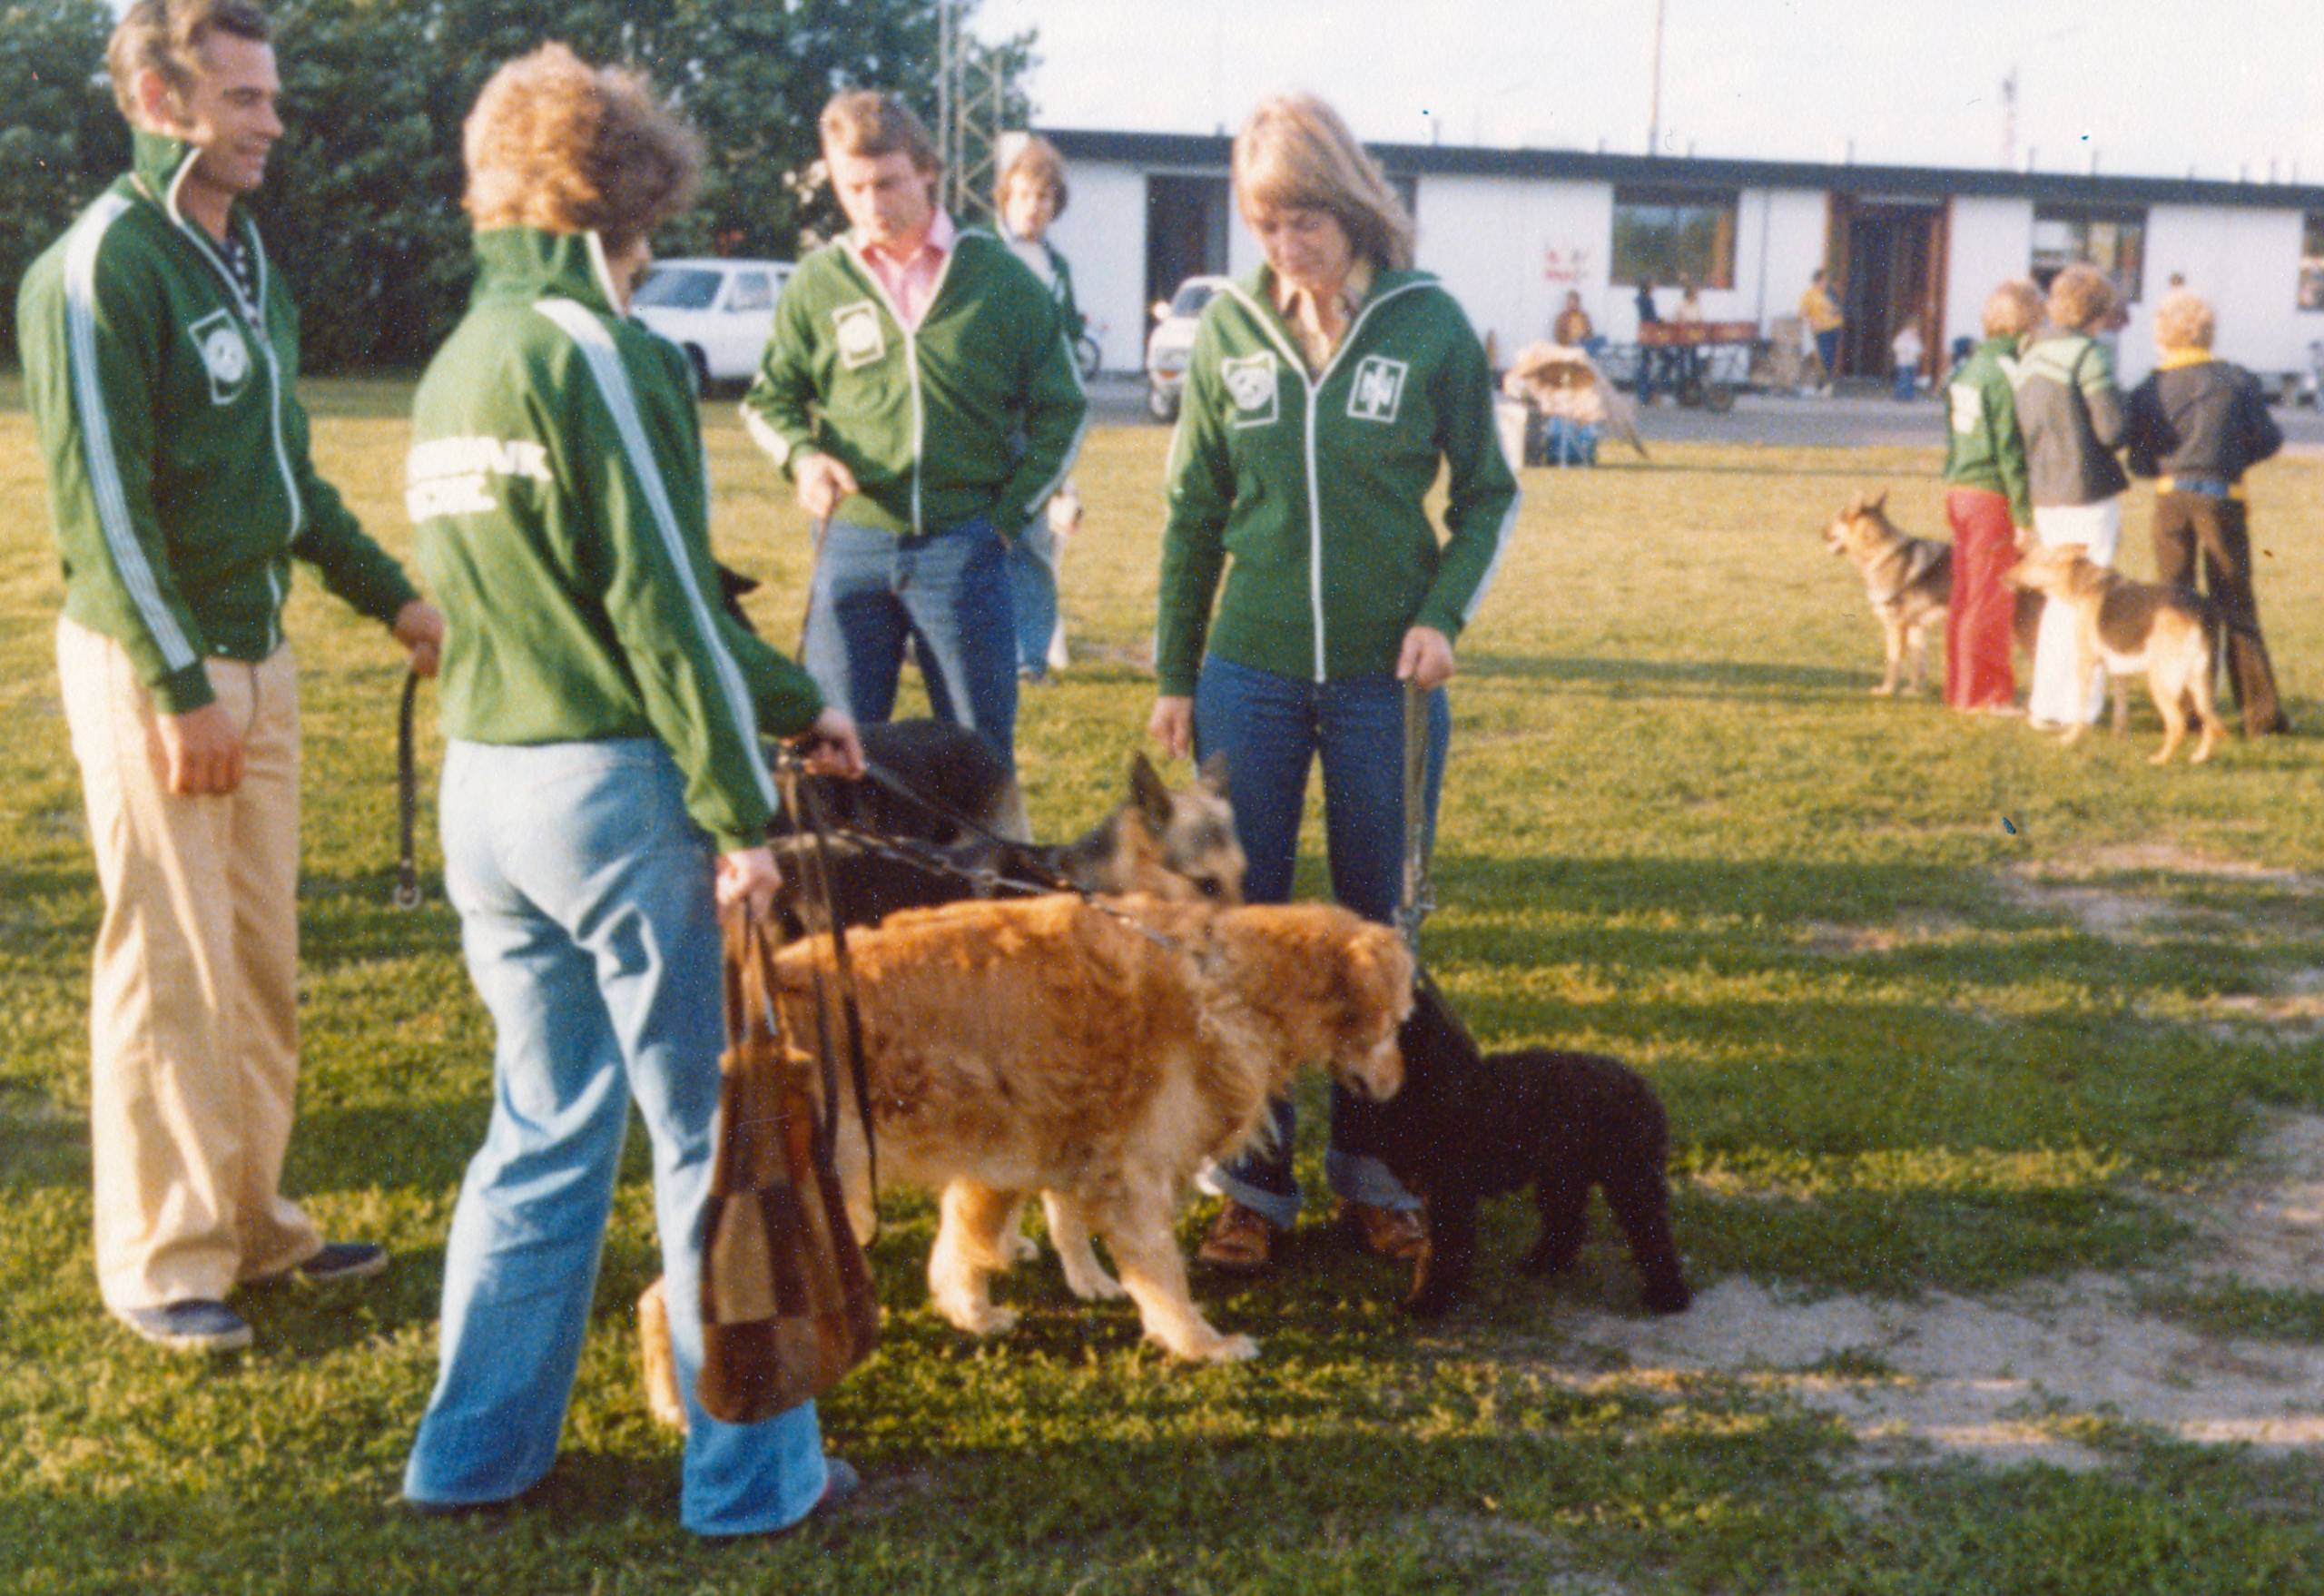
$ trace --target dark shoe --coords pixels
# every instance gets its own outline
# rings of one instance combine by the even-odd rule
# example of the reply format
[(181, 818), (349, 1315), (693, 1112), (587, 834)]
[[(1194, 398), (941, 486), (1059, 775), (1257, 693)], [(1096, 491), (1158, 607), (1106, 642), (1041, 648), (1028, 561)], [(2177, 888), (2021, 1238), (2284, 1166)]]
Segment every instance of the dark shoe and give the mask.
[(1271, 1266), (1275, 1228), (1258, 1211), (1229, 1199), (1210, 1226), (1197, 1249), (1196, 1260), (1208, 1267), (1230, 1273), (1249, 1275), (1262, 1273)]
[(517, 1499), (498, 1499), (473, 1502), (446, 1502), (402, 1497), (397, 1500), (405, 1512), (417, 1518), (438, 1522), (479, 1521), (496, 1521), (508, 1517), (515, 1510)]
[(172, 1351), (197, 1353), (217, 1353), (244, 1349), (252, 1344), (252, 1333), (248, 1324), (224, 1303), (208, 1299), (186, 1299), (155, 1307), (113, 1310), (116, 1318), (141, 1338)]
[(1334, 1221), (1351, 1235), (1364, 1249), (1376, 1256), (1399, 1262), (1415, 1262), (1423, 1256), (1426, 1246), (1426, 1230), (1420, 1212), (1415, 1209), (1390, 1209), (1368, 1203), (1343, 1201)]
[(389, 1257), (384, 1246), (366, 1242), (330, 1242), (311, 1256), (296, 1266), (291, 1275), (306, 1283), (319, 1285), (370, 1278), (384, 1272)]

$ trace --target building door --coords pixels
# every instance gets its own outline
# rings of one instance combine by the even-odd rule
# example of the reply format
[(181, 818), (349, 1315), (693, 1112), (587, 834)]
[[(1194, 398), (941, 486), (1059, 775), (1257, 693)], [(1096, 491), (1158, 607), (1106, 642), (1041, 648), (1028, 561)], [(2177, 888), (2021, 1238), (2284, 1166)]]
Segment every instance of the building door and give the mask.
[(1226, 272), (1230, 204), (1229, 181), (1223, 177), (1155, 174), (1147, 177), (1146, 303), (1169, 300), (1186, 277)]
[(1886, 377), (1892, 368), (1891, 340), (1908, 320), (1917, 321), (1924, 347), (1924, 372), (1941, 372), (1947, 234), (1945, 212), (1940, 203), (1833, 195), (1832, 267), (1843, 284), (1841, 306), (1845, 317), (1839, 372), (1844, 375)]

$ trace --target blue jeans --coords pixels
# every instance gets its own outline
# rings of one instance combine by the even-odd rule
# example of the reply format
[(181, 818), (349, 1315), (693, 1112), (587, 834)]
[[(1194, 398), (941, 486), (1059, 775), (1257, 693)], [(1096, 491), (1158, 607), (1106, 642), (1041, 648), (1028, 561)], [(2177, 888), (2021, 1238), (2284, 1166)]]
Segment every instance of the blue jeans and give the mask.
[(551, 1468), (586, 1330), (632, 1098), (652, 1141), (655, 1210), (675, 1368), (690, 1421), (682, 1465), (682, 1523), (710, 1536), (774, 1531), (805, 1517), (824, 1487), (827, 1469), (812, 1403), (753, 1426), (720, 1424), (699, 1406), (701, 1258), (715, 1140), (723, 1030), (721, 945), (712, 892), (712, 844), (684, 810), (682, 775), (659, 741), (637, 739), (511, 747), (454, 742), (447, 748), (440, 801), (448, 893), (459, 913), (467, 966), (497, 1029), (493, 1109), (484, 1143), (467, 1170), (446, 1250), (439, 1376), (406, 1468), (404, 1492), (413, 1501), (451, 1504), (507, 1501), (536, 1484)]
[(863, 724), (890, 719), (907, 645), (921, 672), (934, 714), (978, 732), (1012, 765), (1017, 695), (1014, 632), (1007, 547), (988, 520), (980, 517), (917, 539), (856, 523), (832, 520), (814, 576), (803, 664), (830, 701)]
[(1828, 385), (1836, 381), (1841, 340), (1841, 329), (1837, 328), (1827, 330), (1817, 331), (1814, 335), (1818, 358), (1823, 369), (1823, 382)]
[(1058, 540), (1039, 515), (1009, 547), (1007, 563), (1011, 592), (1017, 669), (1037, 678), (1047, 675), (1050, 646), (1059, 618), (1057, 564)]
[[(1256, 903), (1288, 901), (1309, 769), (1320, 754), (1323, 767), (1327, 858), (1334, 898), (1349, 909), (1374, 921), (1392, 922), (1402, 894), (1403, 836), (1403, 685), (1386, 675), (1315, 684), (1211, 657), (1202, 665), (1194, 702), (1197, 754), (1226, 755), (1238, 839), (1246, 855), (1246, 897)], [(1252, 1208), (1279, 1228), (1293, 1224), (1301, 1204), (1292, 1168), (1293, 1106), (1282, 1098), (1273, 1105), (1275, 1138), (1229, 1164), (1209, 1167), (1200, 1178), (1204, 1187)], [(1332, 1190), (1348, 1200), (1407, 1210), (1419, 1205), (1377, 1158), (1344, 1150), (1338, 1144), (1342, 1088), (1333, 1087), (1334, 1132), (1324, 1167)], [(1430, 696), (1424, 801), (1433, 838), (1449, 736), (1449, 704), (1442, 688)]]

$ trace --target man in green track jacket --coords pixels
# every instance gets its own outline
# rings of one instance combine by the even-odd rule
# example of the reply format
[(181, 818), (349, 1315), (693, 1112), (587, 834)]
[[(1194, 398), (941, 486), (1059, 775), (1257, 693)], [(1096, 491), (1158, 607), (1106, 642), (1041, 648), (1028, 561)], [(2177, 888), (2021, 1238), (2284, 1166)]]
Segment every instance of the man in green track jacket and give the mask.
[(433, 671), (443, 624), (311, 467), (306, 416), (290, 388), (298, 369), (296, 315), (239, 200), (258, 188), (280, 124), (270, 19), (249, 0), (140, 0), (126, 12), (107, 53), (116, 98), (135, 131), (135, 168), (101, 195), (26, 273), (17, 308), (28, 401), (43, 451), (68, 595), (58, 629), (59, 674), (105, 907), (94, 961), (92, 1118), (96, 1264), (106, 1307), (138, 1335), (173, 1350), (222, 1350), (249, 1345), (250, 1328), (223, 1300), (237, 1285), (294, 1274), (310, 1280), (376, 1275), (387, 1255), (371, 1244), (328, 1243), (279, 1187), (295, 1095), (299, 735), (294, 667), (281, 626), (293, 557), (313, 566), (330, 592), (391, 629), (423, 675)]
[(960, 232), (933, 198), (939, 162), (925, 127), (892, 95), (861, 90), (835, 96), (821, 117), (823, 154), (852, 232), (803, 261), (783, 289), (761, 373), (743, 405), (749, 432), (792, 479), (807, 514), (827, 524), (813, 580), (803, 661), (831, 700), (867, 724), (888, 719), (907, 645), (919, 661), (935, 713), (975, 730), (1012, 759), (1018, 681), (1006, 549), (1063, 481), (1085, 430), (1087, 404), (1057, 300), (998, 238)]

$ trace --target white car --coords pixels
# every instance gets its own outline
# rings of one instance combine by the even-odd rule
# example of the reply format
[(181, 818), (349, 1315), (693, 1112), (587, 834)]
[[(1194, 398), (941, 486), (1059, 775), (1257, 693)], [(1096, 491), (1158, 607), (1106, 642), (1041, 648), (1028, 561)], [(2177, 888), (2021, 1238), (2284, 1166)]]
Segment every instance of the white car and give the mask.
[(1177, 416), (1197, 320), (1209, 300), (1229, 285), (1230, 278), (1203, 274), (1184, 280), (1168, 302), (1157, 301), (1152, 310), (1157, 324), (1149, 336), (1146, 355), (1148, 411), (1158, 420), (1174, 421)]
[(655, 261), (632, 298), (630, 310), (636, 320), (684, 350), (701, 383), (746, 381), (756, 374), (767, 342), (775, 299), (793, 268), (791, 262), (764, 260), (711, 258), (675, 258)]

